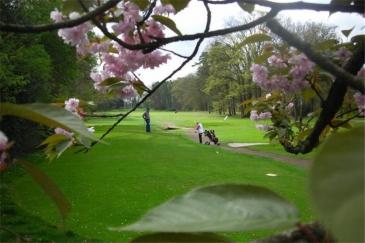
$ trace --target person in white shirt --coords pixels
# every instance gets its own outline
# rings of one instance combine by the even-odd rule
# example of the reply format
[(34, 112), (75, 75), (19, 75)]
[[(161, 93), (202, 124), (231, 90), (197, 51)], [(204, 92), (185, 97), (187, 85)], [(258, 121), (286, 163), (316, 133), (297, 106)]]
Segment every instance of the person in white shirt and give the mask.
[(199, 141), (201, 145), (202, 143), (202, 138), (204, 131), (203, 125), (201, 123), (197, 122), (195, 128), (195, 129), (199, 136)]

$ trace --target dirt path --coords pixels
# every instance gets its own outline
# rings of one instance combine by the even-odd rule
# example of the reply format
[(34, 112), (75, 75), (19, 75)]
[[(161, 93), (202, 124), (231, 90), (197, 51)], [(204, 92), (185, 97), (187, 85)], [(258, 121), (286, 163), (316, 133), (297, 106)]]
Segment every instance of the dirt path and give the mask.
[[(263, 151), (259, 151), (247, 148), (248, 147), (244, 147), (234, 148), (230, 147), (225, 144), (221, 144), (220, 147), (224, 149), (238, 153), (246, 154), (251, 155), (257, 156), (265, 158), (269, 158), (275, 160), (292, 164), (299, 165), (304, 167), (308, 167), (310, 163), (310, 160), (303, 159), (299, 159), (287, 156), (277, 154)], [(192, 128), (186, 128), (180, 127), (190, 139), (196, 142), (198, 142), (198, 136)], [(203, 144), (205, 141), (209, 141), (207, 137), (203, 136)], [(171, 125), (175, 128), (176, 126)], [(212, 145), (210, 146), (214, 146), (216, 145)]]

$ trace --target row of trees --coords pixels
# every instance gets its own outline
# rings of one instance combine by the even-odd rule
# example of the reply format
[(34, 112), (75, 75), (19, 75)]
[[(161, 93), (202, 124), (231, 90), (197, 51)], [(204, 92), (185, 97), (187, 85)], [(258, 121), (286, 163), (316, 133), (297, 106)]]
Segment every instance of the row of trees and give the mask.
[[(80, 59), (77, 56), (73, 47), (67, 45), (58, 37), (56, 32), (46, 32), (39, 34), (19, 34), (0, 32), (0, 89), (1, 93), (0, 98), (1, 102), (23, 103), (44, 102), (63, 102), (68, 97), (72, 97), (76, 96), (83, 99), (88, 100), (96, 95), (89, 76), (89, 72), (95, 66), (95, 60), (91, 57)], [(0, 21), (10, 23), (38, 24), (49, 21), (49, 12), (62, 4), (62, 0), (54, 1), (19, 0), (15, 1), (0, 1)], [(0, 129), (9, 134), (11, 140), (17, 141), (13, 148), (16, 152), (23, 152), (32, 149), (39, 144), (43, 136), (47, 131), (37, 124), (11, 117), (3, 117), (1, 123)], [(27, 139), (20, 139), (23, 137), (27, 137)]]
[[(166, 83), (151, 96), (149, 105), (155, 109), (166, 110), (188, 110), (215, 111), (221, 114), (235, 115), (239, 114), (242, 117), (248, 115), (248, 110), (244, 110), (246, 105), (250, 100), (263, 96), (263, 91), (252, 80), (250, 68), (253, 63), (261, 59), (263, 61), (270, 56), (264, 53), (270, 54), (269, 50), (274, 46), (279, 46), (283, 44), (281, 40), (274, 37), (274, 41), (269, 43), (264, 41), (251, 43), (248, 37), (254, 34), (261, 33), (262, 31), (269, 32), (265, 27), (258, 26), (250, 30), (216, 38), (202, 54), (200, 58), (199, 67), (196, 73)], [(283, 23), (287, 28), (296, 33), (303, 39), (314, 45), (324, 43), (328, 40), (338, 38), (334, 27), (324, 25), (323, 23), (310, 22), (302, 23), (294, 23), (289, 19), (284, 19)], [(308, 89), (304, 89), (302, 93), (289, 98), (296, 104), (296, 112), (298, 116), (303, 113), (308, 113), (313, 111), (320, 106), (320, 101), (316, 95)], [(234, 20), (230, 25), (236, 25), (238, 21)], [(244, 22), (249, 22), (253, 19), (245, 19)], [(328, 87), (321, 87), (321, 89), (328, 89)]]

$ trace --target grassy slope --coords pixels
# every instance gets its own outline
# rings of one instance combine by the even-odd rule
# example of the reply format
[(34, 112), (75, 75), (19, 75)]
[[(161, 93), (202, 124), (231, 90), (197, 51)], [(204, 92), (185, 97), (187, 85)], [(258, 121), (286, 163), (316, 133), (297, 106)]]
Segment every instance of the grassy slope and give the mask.
[[(193, 143), (181, 134), (172, 135), (162, 131), (157, 128), (156, 122), (164, 120), (176, 122), (177, 125), (190, 124), (189, 119), (177, 121), (169, 113), (152, 114), (153, 128), (153, 134), (144, 133), (140, 113), (135, 113), (105, 140), (112, 145), (105, 145), (99, 144), (86, 154), (75, 154), (71, 152), (66, 153), (59, 159), (49, 164), (44, 162), (41, 167), (48, 173), (63, 190), (73, 205), (73, 209), (67, 221), (68, 228), (85, 237), (107, 240), (125, 241), (136, 234), (111, 232), (107, 228), (111, 226), (118, 226), (130, 223), (137, 219), (149, 209), (176, 195), (181, 194), (197, 186), (225, 182), (233, 182), (246, 183), (266, 186), (286, 197), (296, 205), (302, 213), (302, 219), (306, 221), (311, 219), (312, 215), (309, 205), (307, 191), (307, 173), (304, 169), (275, 161), (231, 153), (212, 146), (205, 146)], [(25, 176), (15, 182), (12, 189), (13, 197), (22, 208), (52, 223), (57, 223), (59, 219), (57, 212), (50, 201), (33, 183), (30, 178)], [(108, 120), (93, 120), (91, 122), (99, 133), (107, 128)], [(230, 136), (234, 139), (236, 135), (228, 126), (219, 126), (220, 130), (216, 129), (220, 136)], [(265, 234), (234, 234), (234, 237), (240, 241), (254, 238)], [(261, 141), (256, 133), (247, 128), (246, 138), (255, 141)], [(214, 122), (202, 120), (208, 129), (213, 126)], [(277, 173), (279, 177), (266, 177), (265, 173)], [(30, 160), (41, 160), (36, 155)], [(228, 132), (223, 135), (223, 130)]]

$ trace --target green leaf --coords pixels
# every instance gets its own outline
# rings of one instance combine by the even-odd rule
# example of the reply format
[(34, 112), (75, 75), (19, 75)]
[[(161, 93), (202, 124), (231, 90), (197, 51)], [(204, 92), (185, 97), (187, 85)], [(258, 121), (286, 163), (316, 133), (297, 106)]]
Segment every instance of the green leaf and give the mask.
[(222, 236), (216, 235), (218, 234), (206, 233), (194, 233), (196, 234), (190, 233), (157, 233), (155, 234), (151, 234), (139, 236), (139, 237), (132, 240), (131, 243), (142, 243), (163, 242), (169, 243), (174, 242), (214, 242), (219, 243), (232, 242), (231, 240)]
[[(81, 5), (80, 4), (77, 0), (63, 0), (62, 11), (62, 13), (67, 15), (68, 14), (72, 12), (77, 12), (81, 13), (85, 12)], [(95, 0), (82, 0), (82, 1), (87, 8), (88, 8), (94, 5), (95, 4)]]
[(241, 0), (237, 2), (240, 7), (245, 11), (249, 13), (252, 13), (254, 11), (255, 5), (256, 4), (247, 3), (243, 0)]
[(337, 45), (338, 44), (338, 40), (334, 39), (328, 39), (330, 40), (326, 40), (315, 45), (315, 49), (318, 50), (322, 51), (334, 48), (336, 44)]
[(181, 36), (182, 34), (178, 29), (176, 26), (175, 22), (169, 18), (164, 16), (158, 15), (152, 15), (151, 17), (156, 21), (157, 21), (164, 25), (177, 34)]
[(269, 41), (271, 40), (271, 37), (269, 35), (261, 33), (257, 34), (255, 34), (247, 37), (241, 44), (242, 45), (250, 44), (258, 42)]
[[(350, 5), (352, 1), (353, 0), (331, 0), (330, 5)], [(337, 11), (330, 11), (330, 15), (334, 13), (335, 12)]]
[(38, 103), (22, 105), (7, 103), (0, 103), (1, 108), (0, 111), (0, 115), (7, 115), (14, 116), (33, 121), (47, 126), (53, 128), (60, 127), (65, 129), (69, 131), (72, 131), (92, 140), (97, 140), (93, 134), (89, 132), (83, 122), (77, 117), (70, 112), (62, 108), (53, 105), (47, 104)]
[(266, 51), (264, 52), (259, 56), (256, 57), (254, 61), (254, 63), (259, 64), (261, 64), (265, 62), (269, 57), (273, 55), (273, 52), (271, 51)]
[(54, 134), (50, 136), (45, 139), (41, 144), (42, 145), (55, 145), (63, 141), (69, 140), (70, 139), (66, 136), (62, 134)]
[(343, 30), (341, 31), (344, 36), (348, 37), (351, 33), (355, 26), (352, 27), (352, 28), (345, 30)]
[(145, 86), (145, 84), (138, 78), (136, 78), (132, 83), (133, 86), (137, 91), (139, 95), (141, 95), (144, 93), (142, 92), (149, 91), (149, 88)]
[(185, 8), (186, 8), (190, 1), (191, 0), (161, 0), (161, 1), (163, 5), (170, 4), (173, 6), (176, 12), (177, 13)]
[(111, 77), (109, 78), (108, 78), (99, 83), (99, 85), (104, 86), (109, 86), (119, 83), (124, 81), (121, 78), (117, 77)]
[(132, 0), (133, 3), (137, 5), (140, 9), (141, 10), (142, 10), (146, 9), (149, 5), (150, 4), (149, 0)]
[(364, 160), (364, 125), (347, 132), (342, 132), (334, 134), (326, 141), (314, 160), (311, 170), (310, 181), (310, 187), (313, 201), (317, 214), (326, 227), (331, 230), (338, 242), (364, 242)]
[(213, 232), (246, 231), (273, 228), (292, 225), (298, 218), (298, 213), (295, 207), (273, 192), (265, 188), (251, 185), (227, 184), (222, 184), (199, 188), (181, 196), (175, 198), (151, 210), (137, 222), (128, 226), (111, 229), (118, 231), (138, 231), (161, 232)]
[(365, 41), (365, 35), (363, 34), (361, 35), (357, 35), (352, 37), (351, 40), (352, 43), (364, 43)]
[(27, 173), (33, 178), (36, 183), (38, 183), (43, 190), (53, 201), (56, 205), (62, 217), (63, 222), (64, 221), (71, 208), (71, 204), (70, 203), (62, 192), (58, 187), (52, 180), (52, 179), (45, 174), (45, 173), (40, 170), (34, 165), (32, 163), (25, 161), (19, 160), (16, 162), (20, 163)]

